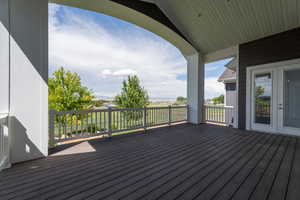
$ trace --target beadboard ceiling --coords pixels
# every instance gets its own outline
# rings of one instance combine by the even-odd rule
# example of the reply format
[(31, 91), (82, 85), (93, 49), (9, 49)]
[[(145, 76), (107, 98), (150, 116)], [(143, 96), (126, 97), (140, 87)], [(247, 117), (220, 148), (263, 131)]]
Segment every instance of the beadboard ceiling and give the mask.
[(295, 28), (300, 27), (300, 0), (156, 0), (155, 2), (184, 35), (190, 40), (197, 49), (206, 54), (214, 52), (218, 50), (223, 49), (239, 44), (251, 41)]

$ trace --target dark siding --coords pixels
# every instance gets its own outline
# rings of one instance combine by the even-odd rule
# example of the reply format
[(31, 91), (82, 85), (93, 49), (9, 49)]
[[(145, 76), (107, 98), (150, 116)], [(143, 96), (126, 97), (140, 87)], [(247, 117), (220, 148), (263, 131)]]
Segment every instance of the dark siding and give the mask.
[(239, 48), (239, 106), (239, 128), (245, 129), (246, 123), (246, 68), (249, 66), (257, 65), (275, 62), (293, 59), (300, 58), (300, 28), (285, 32), (261, 39), (240, 45)]

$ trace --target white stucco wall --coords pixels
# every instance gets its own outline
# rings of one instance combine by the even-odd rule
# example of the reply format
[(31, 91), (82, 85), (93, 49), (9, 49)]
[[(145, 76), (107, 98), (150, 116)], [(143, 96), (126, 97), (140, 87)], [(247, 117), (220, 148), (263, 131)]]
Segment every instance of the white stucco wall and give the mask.
[(36, 158), (46, 156), (48, 152), (48, 89), (47, 85), (48, 71), (48, 0), (10, 0), (10, 124), (11, 148), (11, 159), (13, 163)]
[(10, 166), (10, 162), (9, 141), (8, 132), (7, 115), (9, 111), (9, 15), (8, 8), (9, 8), (8, 4), (9, 0), (1, 0), (0, 3), (0, 171)]
[(10, 0), (1, 0), (0, 3), (0, 114), (3, 113), (8, 113), (9, 111), (9, 35), (8, 28), (9, 24), (8, 9), (8, 1)]

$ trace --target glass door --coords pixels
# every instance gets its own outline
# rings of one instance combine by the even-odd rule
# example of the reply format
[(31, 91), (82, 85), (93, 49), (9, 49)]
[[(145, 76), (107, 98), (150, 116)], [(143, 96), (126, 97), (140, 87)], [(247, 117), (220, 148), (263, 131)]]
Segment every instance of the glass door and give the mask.
[(258, 131), (278, 133), (296, 135), (300, 136), (300, 64), (292, 64), (292, 65), (269, 67), (266, 69), (253, 69), (250, 74), (251, 79), (250, 104), (250, 117), (251, 115), (250, 129)]
[(300, 64), (297, 66), (291, 66), (282, 68), (278, 70), (279, 76), (279, 86), (278, 105), (279, 132), (296, 135), (300, 135)]
[(252, 78), (252, 107), (252, 129), (267, 132), (273, 132), (273, 122), (272, 124), (273, 116), (273, 109), (272, 111), (273, 103), (273, 72), (269, 70), (270, 71), (257, 71), (253, 73)]

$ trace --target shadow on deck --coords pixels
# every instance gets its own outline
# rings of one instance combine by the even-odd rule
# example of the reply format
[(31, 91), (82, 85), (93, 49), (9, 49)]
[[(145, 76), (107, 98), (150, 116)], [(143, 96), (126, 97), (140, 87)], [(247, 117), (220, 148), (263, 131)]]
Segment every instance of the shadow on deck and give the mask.
[(263, 200), (268, 199), (272, 200), (281, 199), (300, 199), (300, 143), (300, 138), (244, 131), (211, 125), (202, 125), (196, 126), (186, 124), (150, 130), (145, 134), (141, 133), (118, 136), (110, 140), (93, 140), (63, 147), (47, 158), (18, 164), (0, 173), (0, 199), (102, 199), (126, 199), (130, 200), (139, 199), (201, 199), (205, 200), (216, 199), (221, 200), (234, 199), (238, 200), (251, 199)]

